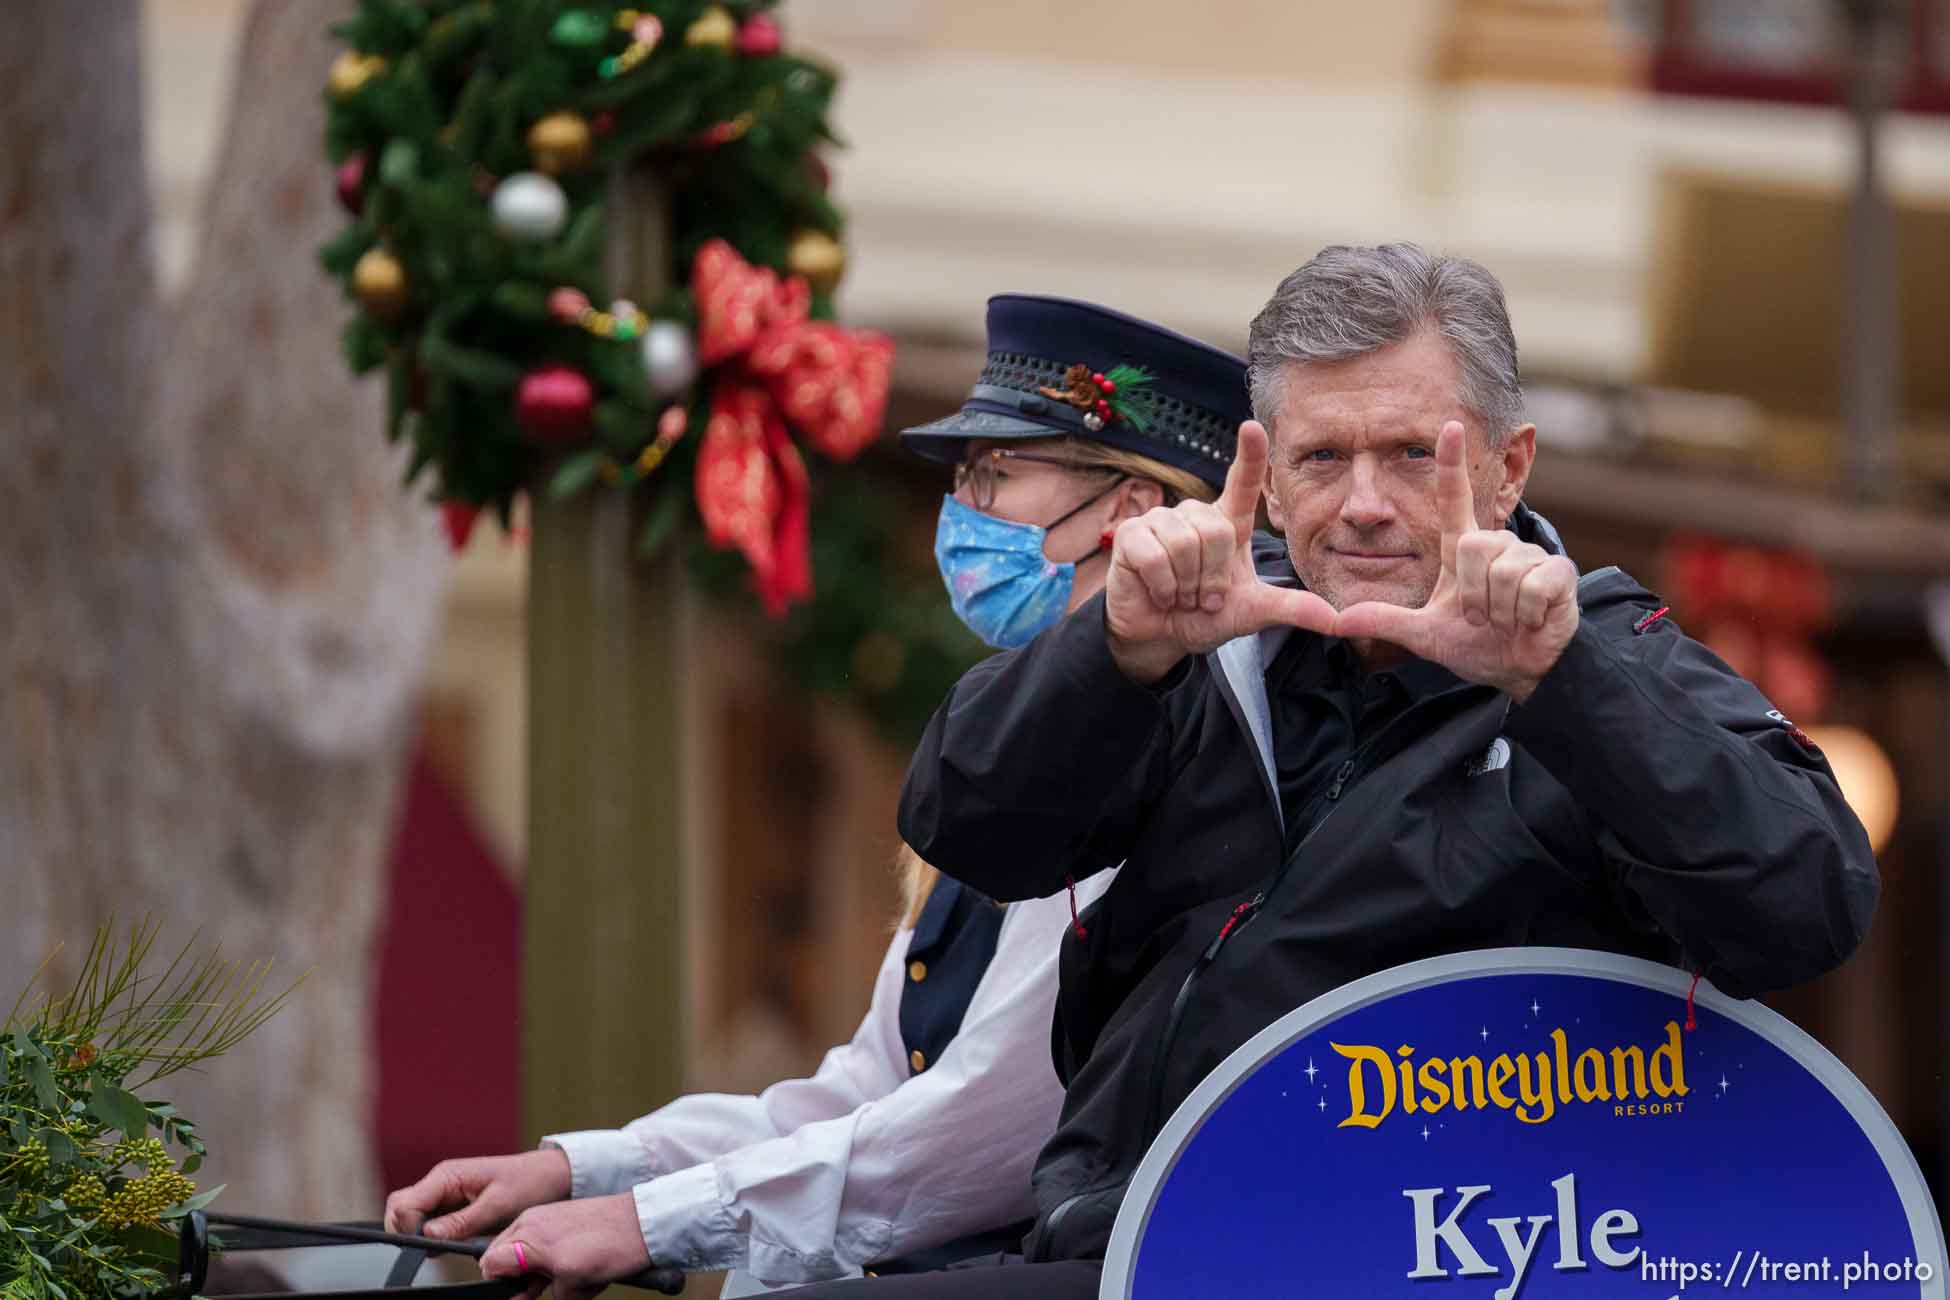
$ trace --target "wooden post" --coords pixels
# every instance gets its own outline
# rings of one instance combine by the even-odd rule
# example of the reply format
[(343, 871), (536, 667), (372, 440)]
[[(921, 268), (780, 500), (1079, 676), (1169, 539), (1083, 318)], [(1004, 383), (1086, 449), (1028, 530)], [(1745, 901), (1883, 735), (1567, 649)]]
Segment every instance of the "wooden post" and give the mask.
[(1899, 399), (1899, 350), (1892, 215), (1881, 177), (1880, 122), (1891, 99), (1901, 32), (1889, 0), (1839, 0), (1849, 37), (1849, 108), (1856, 144), (1856, 169), (1849, 202), (1845, 255), (1845, 310), (1841, 348), (1842, 422), (1847, 441), (1844, 458), (1848, 488), (1861, 499), (1887, 497), (1895, 467), (1895, 428)]
[[(618, 1126), (678, 1095), (683, 1073), (685, 952), (682, 920), (679, 777), (679, 565), (671, 555), (646, 565), (634, 553), (641, 522), (628, 494), (599, 486), (566, 502), (551, 502), (538, 486), (533, 498), (529, 618), (529, 858), (525, 883), (521, 1037), (523, 1131), (528, 1141), (555, 1130)], [(669, 283), (669, 219), (666, 199), (654, 176), (631, 170), (612, 177), (607, 200), (609, 290), (644, 305), (655, 303)]]

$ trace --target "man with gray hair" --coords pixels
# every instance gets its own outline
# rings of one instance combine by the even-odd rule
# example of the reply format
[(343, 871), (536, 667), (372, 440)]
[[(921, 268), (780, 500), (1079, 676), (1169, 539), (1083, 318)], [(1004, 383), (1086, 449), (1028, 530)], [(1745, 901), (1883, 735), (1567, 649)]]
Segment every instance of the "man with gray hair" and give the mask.
[[(1287, 1010), (1366, 974), (1433, 955), (1512, 944), (1588, 947), (1684, 965), (1736, 996), (1782, 987), (1832, 970), (1861, 942), (1880, 887), (1869, 846), (1821, 754), (1750, 685), (1676, 628), (1656, 596), (1614, 567), (1580, 577), (1552, 528), (1521, 499), (1536, 451), (1536, 428), (1524, 422), (1516, 349), (1500, 286), (1480, 265), (1402, 245), (1326, 249), (1286, 279), (1251, 325), (1249, 374), (1256, 419), (1243, 424), (1221, 500), (1155, 509), (1117, 526), (1106, 592), (1030, 642), (971, 669), (937, 712), (912, 763), (899, 815), (903, 836), (925, 859), (997, 899), (1036, 898), (1121, 861), (1120, 875), (1064, 939), (1054, 1049), (1067, 1092), (1059, 1127), (1034, 1172), (1039, 1218), (1007, 1287), (1018, 1297), (1090, 1295), (1126, 1183), (1166, 1118), (1216, 1064)], [(887, 1298), (993, 1295), (999, 1283), (946, 1274), (870, 1282)], [(1280, 538), (1252, 533), (1260, 498)]]

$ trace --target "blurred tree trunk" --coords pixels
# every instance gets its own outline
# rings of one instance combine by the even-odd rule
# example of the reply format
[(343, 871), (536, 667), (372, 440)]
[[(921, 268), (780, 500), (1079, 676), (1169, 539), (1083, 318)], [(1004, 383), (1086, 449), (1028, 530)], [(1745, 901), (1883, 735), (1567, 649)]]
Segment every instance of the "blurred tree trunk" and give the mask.
[(396, 798), (410, 734), (413, 694), (437, 618), (446, 558), (434, 511), (398, 490), (401, 463), (380, 437), (378, 393), (345, 377), (335, 337), (346, 310), (317, 268), (313, 247), (340, 223), (319, 145), (331, 6), (256, 0), (243, 34), (231, 108), (186, 289), (166, 310), (156, 300), (142, 144), (138, 0), (29, 0), (9, 6), (9, 38), (0, 44), (0, 446), (0, 514), (11, 526), (0, 560), (0, 866), (10, 887), (0, 926), (0, 988), (11, 992), (57, 940), (82, 948), (98, 919), (153, 913), (177, 942), (199, 925), (235, 958), (275, 957), (281, 976), (312, 972), (288, 1008), (232, 1055), (172, 1086), (186, 1114), (202, 1123), (213, 1152), (200, 1182), (229, 1182), (231, 1208), (311, 1215), (374, 1213), (379, 1192), (372, 1147), (371, 970)]

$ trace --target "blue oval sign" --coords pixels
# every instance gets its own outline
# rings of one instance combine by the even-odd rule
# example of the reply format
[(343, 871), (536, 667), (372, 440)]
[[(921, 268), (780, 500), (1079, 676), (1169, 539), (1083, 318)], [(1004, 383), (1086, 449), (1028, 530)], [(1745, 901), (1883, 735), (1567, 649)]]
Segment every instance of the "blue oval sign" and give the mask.
[(1695, 1029), (1685, 1029), (1689, 975), (1653, 963), (1570, 949), (1502, 949), (1430, 959), (1362, 979), (1294, 1011), (1233, 1053), (1178, 1109), (1146, 1156), (1126, 1196), (1107, 1252), (1103, 1300), (1300, 1296), (1488, 1300), (1626, 1296), (1655, 1300), (1714, 1290), (1783, 1296), (1852, 1295), (1944, 1297), (1945, 1237), (1913, 1156), (1870, 1093), (1825, 1049), (1776, 1013), (1699, 985)]

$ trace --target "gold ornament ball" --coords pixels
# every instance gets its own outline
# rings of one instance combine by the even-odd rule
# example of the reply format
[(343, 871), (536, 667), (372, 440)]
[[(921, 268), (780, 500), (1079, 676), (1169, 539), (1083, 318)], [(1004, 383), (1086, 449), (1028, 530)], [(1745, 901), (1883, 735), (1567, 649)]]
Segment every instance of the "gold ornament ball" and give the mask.
[(685, 34), (685, 43), (689, 46), (709, 46), (728, 50), (734, 45), (737, 35), (737, 23), (723, 7), (712, 6), (688, 27)]
[(341, 100), (354, 94), (386, 68), (386, 61), (382, 56), (362, 54), (348, 49), (338, 56), (330, 69), (327, 86), (329, 94)]
[(560, 111), (541, 118), (529, 130), (526, 139), (536, 169), (552, 175), (560, 175), (579, 170), (589, 163), (592, 152), (592, 132), (588, 120), (573, 111)]
[(841, 244), (822, 232), (808, 229), (798, 232), (790, 242), (787, 257), (787, 267), (790, 272), (804, 276), (815, 289), (822, 293), (831, 294), (840, 282), (846, 268), (846, 252)]
[(390, 321), (403, 313), (409, 302), (408, 282), (405, 270), (398, 258), (386, 250), (374, 248), (363, 255), (355, 266), (353, 274), (354, 293), (364, 309), (377, 320)]

